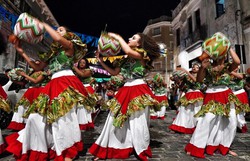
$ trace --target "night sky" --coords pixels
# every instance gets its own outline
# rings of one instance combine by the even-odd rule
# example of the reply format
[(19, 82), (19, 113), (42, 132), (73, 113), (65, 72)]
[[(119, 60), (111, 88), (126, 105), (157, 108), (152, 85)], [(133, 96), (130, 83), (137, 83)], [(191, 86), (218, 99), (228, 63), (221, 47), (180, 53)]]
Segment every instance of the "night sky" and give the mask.
[(101, 33), (105, 28), (107, 23), (106, 31), (110, 32), (114, 32), (119, 34), (126, 39), (130, 37), (134, 34), (138, 32), (143, 32), (147, 24), (148, 20), (157, 18), (163, 15), (171, 16), (171, 11), (179, 4), (180, 0), (120, 0), (122, 1), (116, 0), (117, 1), (111, 0), (100, 1), (94, 0), (45, 0), (45, 2), (60, 25), (66, 26), (72, 31), (88, 35), (90, 36), (99, 37)]

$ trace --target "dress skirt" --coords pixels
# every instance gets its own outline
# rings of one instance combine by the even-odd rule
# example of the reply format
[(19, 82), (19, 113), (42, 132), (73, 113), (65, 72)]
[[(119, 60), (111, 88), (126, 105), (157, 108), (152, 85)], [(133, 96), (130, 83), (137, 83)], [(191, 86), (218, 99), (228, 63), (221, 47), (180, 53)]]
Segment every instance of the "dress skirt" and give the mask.
[(217, 149), (223, 156), (227, 154), (236, 134), (237, 121), (236, 114), (235, 106), (234, 102), (235, 102), (234, 96), (231, 90), (224, 86), (220, 87), (210, 87), (206, 90), (206, 94), (204, 96), (204, 102), (202, 107), (200, 111), (195, 115), (198, 117), (198, 121), (194, 132), (189, 143), (185, 147), (186, 152), (195, 157), (205, 158), (205, 152), (212, 156)]
[(23, 115), (31, 104), (32, 104), (34, 99), (37, 98), (41, 91), (43, 87), (30, 87), (24, 94), (21, 99), (20, 99), (16, 105), (12, 119), (8, 127), (7, 127), (8, 129), (17, 130), (22, 130), (25, 126), (26, 120), (27, 119), (23, 118)]
[(79, 102), (90, 108), (90, 104), (92, 101), (88, 100), (88, 95), (86, 89), (77, 77), (75, 76), (71, 70), (64, 70), (53, 74), (52, 79), (42, 90), (40, 94), (33, 102), (25, 114), (28, 118), (25, 128), (17, 133), (12, 134), (6, 137), (6, 140), (8, 144), (7, 151), (11, 152), (17, 160), (44, 160), (53, 159), (57, 161), (62, 160), (66, 157), (73, 158), (77, 155), (79, 151), (83, 150), (83, 143), (81, 140), (81, 133), (76, 113), (76, 106)]
[(175, 119), (171, 125), (168, 128), (176, 132), (187, 134), (192, 134), (194, 131), (196, 126), (197, 120), (194, 116), (200, 109), (202, 105), (203, 101), (203, 95), (201, 91), (197, 90), (190, 90), (179, 100), (180, 104), (180, 105), (178, 109), (178, 113)]
[(149, 146), (150, 141), (149, 126), (149, 106), (159, 102), (153, 99), (153, 94), (149, 87), (143, 80), (140, 79), (128, 82), (122, 87), (119, 90), (113, 99), (110, 100), (110, 111), (102, 131), (100, 135), (94, 144), (90, 147), (89, 152), (93, 155), (102, 159), (106, 159), (110, 158), (117, 159), (124, 159), (129, 158), (130, 155), (134, 153), (142, 160), (148, 160), (148, 157), (152, 157), (151, 150)]

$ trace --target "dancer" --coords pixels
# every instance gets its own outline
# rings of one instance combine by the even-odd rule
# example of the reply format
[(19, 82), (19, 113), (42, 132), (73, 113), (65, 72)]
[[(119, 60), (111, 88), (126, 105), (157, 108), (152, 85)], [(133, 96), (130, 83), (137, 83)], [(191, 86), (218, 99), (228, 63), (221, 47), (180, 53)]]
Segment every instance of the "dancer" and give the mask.
[(176, 104), (179, 108), (178, 109), (178, 113), (175, 119), (171, 125), (170, 124), (169, 129), (173, 130), (175, 132), (183, 133), (187, 134), (191, 134), (194, 132), (197, 120), (194, 116), (200, 109), (203, 102), (203, 93), (199, 90), (200, 88), (200, 83), (196, 82), (197, 74), (197, 73), (199, 69), (199, 64), (195, 62), (192, 66), (192, 70), (190, 72), (182, 68), (178, 68), (177, 70), (180, 70), (187, 74), (186, 75), (183, 79), (181, 83), (185, 84), (185, 88), (189, 90), (182, 96)]
[[(37, 98), (44, 85), (49, 81), (48, 78), (49, 80), (47, 73), (44, 71), (34, 71), (29, 75), (22, 71), (17, 71), (17, 74), (23, 77), (27, 80), (29, 81), (28, 86), (29, 86), (27, 90), (20, 99), (15, 106), (14, 113), (14, 114), (10, 123), (8, 127), (7, 126), (8, 129), (17, 130), (22, 130), (25, 126), (26, 120), (27, 119), (23, 118), (23, 115), (28, 108), (33, 102), (34, 99)], [(36, 64), (40, 64), (40, 61), (38, 60), (35, 61)]]
[(39, 71), (48, 66), (48, 69), (51, 74), (51, 79), (41, 91), (38, 97), (34, 100), (32, 105), (27, 110), (23, 116), (27, 118), (27, 122), (25, 128), (17, 133), (15, 133), (6, 137), (8, 144), (7, 150), (11, 153), (13, 153), (16, 159), (33, 161), (34, 160), (47, 160), (51, 159), (60, 160), (71, 160), (76, 157), (79, 151), (83, 150), (83, 143), (81, 140), (81, 133), (78, 122), (75, 107), (78, 102), (81, 102), (85, 108), (91, 109), (95, 105), (95, 101), (90, 98), (85, 88), (79, 79), (74, 74), (72, 70), (73, 63), (76, 63), (79, 59), (85, 55), (87, 47), (86, 44), (83, 44), (80, 38), (73, 33), (68, 31), (63, 26), (59, 27), (55, 30), (50, 26), (43, 22), (38, 22), (43, 25), (45, 29), (54, 41), (51, 45), (51, 50), (48, 52), (40, 55), (41, 63), (38, 65), (27, 56), (25, 52), (21, 47), (20, 41), (14, 42), (18, 52), (28, 63), (35, 71)]
[[(10, 104), (7, 98), (8, 97), (6, 93), (3, 89), (1, 85), (0, 86), (0, 125), (4, 124), (6, 123), (5, 120), (7, 116), (5, 115), (9, 115), (11, 113), (11, 109)], [(0, 55), (5, 51), (7, 46), (7, 42), (2, 32), (0, 32)], [(0, 154), (1, 154), (5, 151), (6, 145), (2, 136), (2, 134), (1, 130), (3, 127), (0, 127)], [(3, 125), (5, 126), (7, 125)], [(7, 127), (4, 127), (5, 128)]]
[[(163, 120), (165, 119), (165, 115), (166, 109), (168, 106), (168, 99), (166, 93), (167, 88), (167, 84), (165, 83), (163, 78), (161, 74), (160, 73), (156, 73), (153, 78), (152, 81), (152, 89), (154, 94), (154, 98), (159, 102), (158, 107), (150, 109), (150, 119), (159, 119)], [(160, 109), (159, 111), (155, 111), (158, 109)]]
[(237, 128), (241, 133), (245, 133), (247, 132), (247, 128), (246, 123), (247, 125), (245, 118), (245, 112), (243, 112), (250, 108), (249, 107), (248, 96), (245, 90), (244, 91), (244, 86), (245, 80), (244, 82), (245, 76), (245, 74), (241, 73), (238, 72), (239, 68), (239, 67), (232, 71), (231, 74), (231, 80), (232, 80), (229, 86), (230, 88), (237, 97), (238, 98), (240, 102), (236, 103), (241, 105), (237, 108), (239, 110), (236, 110), (237, 118)]
[(237, 68), (240, 63), (240, 61), (237, 55), (231, 47), (229, 52), (233, 62), (227, 63), (225, 62), (227, 57), (227, 52), (224, 53), (224, 55), (215, 53), (218, 55), (210, 53), (208, 54), (212, 55), (213, 62), (211, 64), (209, 57), (204, 59), (198, 73), (197, 77), (197, 81), (201, 82), (205, 81), (208, 87), (206, 91), (205, 91), (203, 104), (200, 111), (194, 116), (198, 117), (197, 125), (189, 143), (186, 145), (185, 149), (188, 154), (196, 157), (205, 158), (204, 152), (212, 156), (217, 149), (222, 155), (226, 155), (228, 152), (233, 155), (238, 155), (234, 152), (229, 150), (230, 147), (234, 139), (236, 133), (237, 121), (235, 107), (235, 102), (237, 102), (237, 98), (228, 86), (230, 82), (230, 72)]
[(90, 147), (89, 152), (95, 156), (94, 160), (111, 158), (122, 159), (128, 158), (134, 151), (136, 156), (141, 160), (148, 160), (152, 155), (149, 145), (150, 140), (149, 129), (149, 106), (155, 105), (159, 102), (155, 100), (152, 92), (149, 87), (143, 79), (148, 70), (152, 68), (151, 64), (153, 60), (159, 56), (159, 47), (153, 39), (141, 33), (136, 34), (126, 43), (122, 37), (114, 33), (107, 33), (113, 38), (119, 41), (123, 50), (127, 57), (114, 63), (115, 68), (108, 67), (103, 61), (98, 52), (96, 57), (105, 70), (107, 70), (111, 75), (115, 75), (119, 74), (124, 77), (125, 83), (108, 103), (110, 111), (102, 131), (95, 143)]
[[(73, 69), (76, 74), (83, 84), (87, 90), (88, 90), (92, 97), (96, 99), (96, 101), (98, 101), (98, 97), (95, 91), (91, 85), (91, 82), (92, 84), (94, 78), (91, 76), (94, 74), (92, 70), (89, 68), (89, 64), (87, 59), (86, 58), (82, 58), (81, 61), (80, 59), (77, 66), (73, 66)], [(79, 124), (81, 130), (85, 130), (94, 129), (94, 123), (92, 119), (92, 113), (95, 113), (96, 110), (94, 109), (91, 111), (84, 108), (84, 105), (79, 104), (76, 111)]]

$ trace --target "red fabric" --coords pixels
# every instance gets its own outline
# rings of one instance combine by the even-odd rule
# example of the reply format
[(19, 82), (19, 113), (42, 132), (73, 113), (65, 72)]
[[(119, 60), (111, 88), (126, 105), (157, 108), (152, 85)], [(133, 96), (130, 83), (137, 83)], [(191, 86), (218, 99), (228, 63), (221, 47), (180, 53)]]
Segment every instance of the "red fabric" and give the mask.
[(150, 119), (155, 120), (159, 118), (156, 116), (150, 116)]
[(157, 118), (163, 120), (165, 119), (165, 116), (162, 116), (160, 117)]
[(50, 96), (50, 101), (51, 101), (67, 88), (70, 86), (77, 90), (85, 96), (88, 94), (86, 89), (80, 80), (75, 76), (65, 76), (61, 77), (53, 79), (45, 86), (41, 92), (42, 93), (43, 93)]
[(152, 157), (152, 153), (150, 147), (147, 147), (149, 148), (138, 155), (138, 158), (139, 156), (140, 160), (145, 161), (147, 161), (149, 156), (151, 158)]
[(245, 104), (249, 104), (248, 97), (247, 93), (245, 92), (241, 92), (243, 93), (240, 93), (236, 95), (237, 97), (241, 102), (241, 103)]
[(7, 99), (7, 95), (5, 91), (4, 90), (0, 84), (0, 96), (1, 96), (5, 99)]
[(32, 87), (28, 89), (27, 90), (22, 97), (23, 98), (25, 98), (29, 100), (30, 104), (32, 104), (34, 99), (36, 99), (40, 93), (43, 88), (44, 87)]
[(130, 157), (130, 156), (133, 152), (133, 148), (121, 149), (117, 149), (106, 147), (108, 148), (102, 147), (94, 143), (90, 148), (89, 151), (91, 154), (102, 159), (126, 159)]
[(169, 126), (169, 130), (170, 129), (177, 132), (187, 134), (193, 134), (193, 133), (195, 129), (196, 128), (187, 128), (179, 126), (173, 124)]
[(229, 88), (228, 90), (220, 92), (212, 93), (206, 93), (204, 96), (203, 105), (206, 105), (209, 101), (214, 100), (215, 102), (219, 102), (223, 104), (227, 104), (228, 102), (228, 98), (229, 94), (232, 94), (232, 92)]
[(94, 123), (90, 123), (86, 124), (81, 124), (79, 125), (80, 129), (81, 130), (85, 130), (94, 129)]
[(220, 147), (218, 146), (207, 145), (206, 149), (206, 153), (210, 155), (213, 155), (215, 151)]
[(4, 143), (0, 145), (0, 154), (2, 154), (5, 150), (7, 145)]
[(6, 141), (8, 145), (7, 149), (5, 150), (13, 154), (14, 154), (15, 159), (18, 161), (44, 161), (49, 159), (53, 159), (56, 161), (64, 161), (64, 157), (73, 158), (78, 154), (78, 152), (83, 150), (83, 142), (78, 142), (76, 143), (72, 146), (64, 150), (60, 156), (56, 156), (56, 153), (50, 149), (47, 149), (50, 151), (47, 153), (45, 153), (37, 151), (29, 150), (27, 154), (22, 154), (22, 143), (17, 140), (17, 139), (19, 136), (19, 134), (18, 133), (14, 133), (6, 137)]
[(24, 123), (20, 123), (12, 121), (11, 122), (8, 126), (7, 129), (18, 130), (18, 131), (23, 129), (25, 126), (25, 124)]
[(188, 143), (185, 148), (185, 150), (188, 154), (189, 152), (191, 156), (193, 156), (201, 158), (205, 158), (204, 154), (205, 150), (206, 149), (200, 148), (199, 148), (190, 143)]
[(193, 91), (191, 92), (187, 92), (185, 95), (186, 99), (188, 100), (192, 100), (200, 98), (203, 98), (204, 96), (202, 92), (198, 91)]
[(219, 145), (219, 148), (218, 148), (220, 152), (222, 155), (226, 155), (229, 151), (229, 147), (224, 147), (223, 145)]
[(156, 96), (155, 94), (154, 98), (160, 103), (163, 101), (167, 101), (168, 100), (166, 95), (160, 96)]
[(128, 103), (133, 99), (139, 96), (147, 94), (154, 98), (154, 96), (152, 92), (147, 84), (140, 84), (142, 85), (128, 86), (124, 86), (119, 89), (117, 95), (116, 93), (115, 97), (118, 101), (122, 107), (122, 111), (121, 109), (122, 114), (126, 114), (128, 106)]
[(87, 91), (91, 94), (94, 94), (95, 92), (95, 91), (92, 86), (88, 86), (86, 87)]
[(241, 128), (241, 133), (246, 133), (248, 130), (246, 124)]

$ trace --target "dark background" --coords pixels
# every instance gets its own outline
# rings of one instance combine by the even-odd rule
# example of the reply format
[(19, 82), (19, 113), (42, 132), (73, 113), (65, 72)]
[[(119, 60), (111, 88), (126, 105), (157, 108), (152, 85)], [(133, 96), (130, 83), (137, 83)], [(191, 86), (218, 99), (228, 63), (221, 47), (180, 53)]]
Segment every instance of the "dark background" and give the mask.
[(110, 32), (114, 32), (119, 34), (126, 40), (134, 34), (138, 32), (143, 32), (143, 31), (147, 24), (148, 20), (157, 18), (163, 15), (171, 16), (172, 15), (171, 11), (179, 4), (180, 0), (118, 0), (107, 0), (103, 1), (99, 0), (45, 0), (45, 2), (60, 25), (68, 27), (72, 31), (91, 36), (99, 37), (101, 33), (105, 28), (106, 23), (107, 24), (106, 31)]

